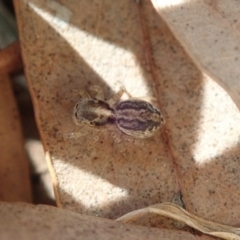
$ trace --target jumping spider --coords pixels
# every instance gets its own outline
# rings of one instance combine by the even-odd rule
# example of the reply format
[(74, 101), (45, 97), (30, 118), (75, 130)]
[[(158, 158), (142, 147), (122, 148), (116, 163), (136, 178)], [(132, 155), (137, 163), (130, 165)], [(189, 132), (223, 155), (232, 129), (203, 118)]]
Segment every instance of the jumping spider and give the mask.
[(98, 93), (95, 97), (91, 97), (86, 91), (80, 89), (79, 93), (81, 97), (80, 101), (75, 104), (73, 111), (73, 120), (76, 125), (80, 125), (82, 123), (92, 126), (98, 127), (105, 126), (110, 124), (114, 124), (124, 133), (132, 136), (138, 138), (145, 138), (153, 136), (160, 128), (164, 121), (164, 120), (159, 110), (153, 106), (149, 102), (139, 99), (135, 98), (131, 98), (127, 100), (121, 101), (119, 100), (125, 91), (129, 95), (123, 87), (111, 98), (105, 102), (103, 92), (101, 88), (97, 86), (90, 88)]

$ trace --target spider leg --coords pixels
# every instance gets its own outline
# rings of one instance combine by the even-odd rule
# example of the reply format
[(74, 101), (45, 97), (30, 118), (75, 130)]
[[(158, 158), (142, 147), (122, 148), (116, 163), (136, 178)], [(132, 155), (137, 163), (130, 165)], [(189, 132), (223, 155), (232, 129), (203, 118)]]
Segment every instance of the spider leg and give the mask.
[(110, 107), (114, 108), (120, 100), (120, 99), (125, 92), (128, 96), (130, 98), (132, 97), (128, 92), (124, 86), (121, 86), (118, 92), (111, 98), (107, 101)]
[(94, 85), (88, 88), (90, 89), (88, 90), (96, 92), (95, 98), (100, 100), (104, 100), (104, 95), (103, 90), (100, 86)]
[(87, 99), (91, 99), (91, 97), (86, 91), (81, 89), (79, 90), (75, 90), (77, 89), (73, 90), (73, 94), (76, 95), (80, 95), (80, 99), (86, 98)]

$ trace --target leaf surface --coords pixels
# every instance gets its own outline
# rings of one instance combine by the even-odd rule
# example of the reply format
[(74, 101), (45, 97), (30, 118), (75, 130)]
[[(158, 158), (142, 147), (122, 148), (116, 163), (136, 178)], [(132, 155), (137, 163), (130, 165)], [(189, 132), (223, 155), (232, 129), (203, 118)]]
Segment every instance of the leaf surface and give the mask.
[[(187, 210), (203, 218), (221, 223), (235, 226), (239, 224), (239, 155), (240, 112), (227, 93), (198, 67), (193, 62), (173, 34), (154, 8), (150, 1), (142, 1), (138, 4), (134, 1), (93, 1), (90, 5), (88, 0), (74, 1), (53, 1), (19, 0), (16, 4), (22, 47), (28, 81), (35, 107), (35, 112), (53, 179), (58, 205), (72, 211), (114, 219), (133, 210), (157, 203), (170, 202), (175, 193), (180, 193)], [(111, 98), (123, 85), (133, 97), (151, 96), (156, 99), (155, 105), (162, 111), (166, 124), (154, 137), (147, 139), (135, 139), (124, 134), (116, 126), (108, 127), (102, 131), (84, 126), (76, 127), (71, 118), (73, 106), (80, 98), (73, 90), (86, 89), (96, 84), (104, 90), (106, 99)], [(143, 225), (157, 225), (147, 219)], [(163, 227), (165, 220), (158, 223)]]
[(13, 204), (0, 202), (0, 228), (1, 234), (0, 239), (12, 239), (27, 240), (34, 239), (38, 240), (43, 239), (85, 239), (89, 240), (96, 239), (131, 239), (129, 240), (138, 239), (155, 239), (159, 238), (164, 239), (175, 239), (200, 240), (204, 238), (199, 236), (194, 236), (190, 233), (178, 231), (174, 232), (164, 229), (158, 229), (135, 226), (128, 227), (130, 225), (115, 222), (110, 220), (98, 218), (91, 216), (86, 216), (65, 210), (44, 205), (40, 205), (36, 206), (24, 203), (17, 203)]

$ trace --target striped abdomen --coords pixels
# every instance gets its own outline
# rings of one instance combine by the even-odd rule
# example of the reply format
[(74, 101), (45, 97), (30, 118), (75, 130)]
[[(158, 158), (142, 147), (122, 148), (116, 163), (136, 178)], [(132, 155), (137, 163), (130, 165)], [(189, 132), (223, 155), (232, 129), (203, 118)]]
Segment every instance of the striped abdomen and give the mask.
[(125, 101), (120, 102), (115, 109), (116, 124), (121, 131), (129, 135), (139, 138), (144, 138), (149, 137), (155, 134), (159, 130), (161, 126), (164, 121), (160, 112), (160, 111), (147, 102), (139, 99), (130, 99)]

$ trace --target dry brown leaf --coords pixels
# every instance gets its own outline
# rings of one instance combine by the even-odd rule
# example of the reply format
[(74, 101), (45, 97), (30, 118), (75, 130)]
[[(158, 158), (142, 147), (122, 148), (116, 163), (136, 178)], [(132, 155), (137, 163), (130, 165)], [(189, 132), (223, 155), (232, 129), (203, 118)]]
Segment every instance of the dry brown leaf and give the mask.
[(175, 220), (180, 221), (204, 233), (217, 237), (225, 239), (240, 239), (240, 228), (236, 228), (207, 221), (192, 214), (180, 207), (171, 203), (162, 203), (138, 210), (134, 211), (123, 216), (116, 220), (125, 223), (130, 223), (134, 222), (138, 218), (143, 217), (149, 212), (164, 216), (175, 219)]
[(22, 60), (20, 50), (20, 45), (18, 41), (11, 44), (7, 47), (6, 48), (1, 50), (0, 53), (0, 69), (1, 73), (2, 71), (10, 73), (11, 72), (16, 72), (22, 69)]
[[(157, 203), (170, 201), (175, 192), (181, 192), (187, 210), (205, 219), (234, 226), (239, 225), (240, 202), (239, 149), (240, 113), (226, 92), (195, 66), (148, 0), (143, 1), (139, 4), (132, 0), (113, 1), (109, 0), (97, 1), (90, 4), (88, 0), (55, 2), (57, 1), (18, 0), (16, 6), (22, 48), (29, 85), (34, 102), (37, 121), (45, 149), (48, 153), (49, 165), (55, 185), (55, 190), (59, 206), (73, 211), (110, 218), (116, 218), (130, 211)], [(123, 134), (115, 127), (101, 131), (86, 127), (76, 128), (71, 120), (72, 108), (79, 98), (73, 91), (77, 89), (85, 89), (93, 85), (100, 85), (109, 99), (123, 84), (134, 97), (153, 96), (157, 99), (157, 105), (163, 113), (166, 123), (163, 129), (151, 139), (134, 139)], [(76, 131), (82, 134), (79, 138), (64, 138), (64, 136)], [(156, 225), (146, 219), (145, 225)], [(164, 226), (164, 221), (159, 223)]]
[(1, 181), (0, 190), (0, 201), (20, 201), (31, 202), (31, 196), (30, 179), (28, 166), (28, 162), (26, 154), (24, 150), (24, 143), (20, 121), (17, 107), (13, 92), (11, 86), (11, 81), (7, 74), (8, 73), (1, 72), (0, 75), (0, 140), (0, 151), (1, 149), (0, 158), (0, 183)]
[(202, 71), (205, 72), (213, 78), (217, 82), (226, 89), (226, 90), (235, 101), (236, 105), (240, 108), (240, 86), (239, 82), (240, 74), (239, 68), (240, 54), (240, 23), (239, 13), (240, 7), (238, 1), (212, 0), (172, 0), (168, 1), (152, 0), (158, 12), (164, 19), (176, 37), (181, 43), (185, 49)]
[(84, 239), (89, 240), (96, 239), (103, 240), (111, 239), (122, 240), (127, 239), (131, 240), (152, 239), (161, 239), (165, 240), (178, 239), (194, 240), (211, 239), (203, 236), (193, 236), (192, 234), (180, 231), (171, 232), (171, 231), (164, 229), (159, 229), (131, 226), (125, 224), (119, 223), (105, 219), (98, 218), (90, 216), (85, 216), (68, 211), (48, 206), (40, 205), (36, 206), (28, 204), (18, 203), (13, 204), (5, 203), (0, 203), (0, 239), (3, 240), (8, 239), (29, 240), (33, 239), (37, 240), (48, 239)]

